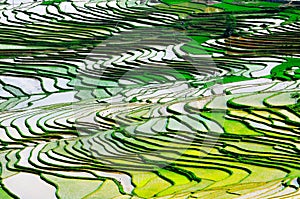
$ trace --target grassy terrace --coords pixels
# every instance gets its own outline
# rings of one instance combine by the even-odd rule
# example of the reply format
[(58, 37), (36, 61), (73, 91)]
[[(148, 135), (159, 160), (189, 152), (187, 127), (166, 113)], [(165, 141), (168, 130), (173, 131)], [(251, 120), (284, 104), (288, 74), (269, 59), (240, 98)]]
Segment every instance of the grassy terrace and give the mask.
[(266, 1), (205, 0), (119, 0), (113, 1), (95, 0), (73, 1), (57, 0), (29, 1), (25, 0), (15, 1), (6, 0), (0, 3), (0, 170), (0, 198), (48, 199), (53, 198), (137, 199), (148, 198), (162, 199), (197, 198), (201, 199), (260, 198), (299, 198), (300, 178), (300, 128), (300, 12), (298, 4)]

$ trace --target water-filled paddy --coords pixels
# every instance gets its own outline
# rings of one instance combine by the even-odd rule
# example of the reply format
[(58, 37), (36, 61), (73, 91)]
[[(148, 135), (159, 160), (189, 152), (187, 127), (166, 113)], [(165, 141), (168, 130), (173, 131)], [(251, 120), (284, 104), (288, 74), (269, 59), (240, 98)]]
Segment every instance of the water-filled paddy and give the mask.
[(0, 198), (95, 198), (99, 199), (148, 198), (203, 198), (300, 198), (299, 187), (300, 180), (299, 159), (300, 63), (299, 6), (293, 2), (241, 1), (152, 0), (82, 1), (49, 0), (41, 1), (10, 0), (0, 2), (0, 143), (1, 147)]

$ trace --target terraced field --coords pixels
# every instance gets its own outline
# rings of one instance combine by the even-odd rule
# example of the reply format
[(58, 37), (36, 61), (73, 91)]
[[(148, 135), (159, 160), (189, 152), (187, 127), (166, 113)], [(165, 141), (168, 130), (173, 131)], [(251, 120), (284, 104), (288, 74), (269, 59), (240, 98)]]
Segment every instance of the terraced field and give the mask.
[(0, 0), (0, 162), (0, 198), (46, 199), (50, 198), (121, 199), (157, 198), (166, 199), (197, 198), (201, 199), (258, 198), (300, 198), (300, 54), (300, 10), (294, 2), (273, 3), (266, 1), (256, 1), (146, 0), (46, 0), (42, 1), (22, 0)]

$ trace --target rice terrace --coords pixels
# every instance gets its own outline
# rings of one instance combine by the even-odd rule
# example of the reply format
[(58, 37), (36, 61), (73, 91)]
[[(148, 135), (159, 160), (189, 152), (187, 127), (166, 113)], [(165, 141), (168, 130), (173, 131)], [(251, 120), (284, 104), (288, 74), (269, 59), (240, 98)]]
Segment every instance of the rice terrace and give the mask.
[(151, 199), (300, 199), (300, 5), (299, 1), (271, 0), (267, 1), (249, 0), (0, 0), (0, 185), (0, 199), (14, 198), (29, 199)]

